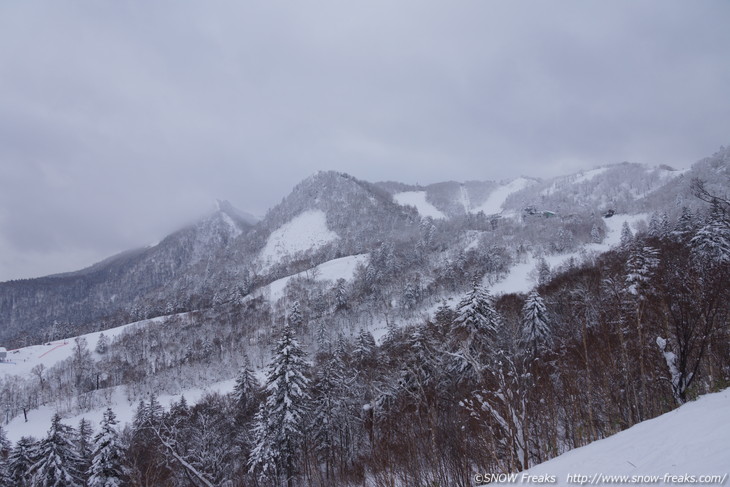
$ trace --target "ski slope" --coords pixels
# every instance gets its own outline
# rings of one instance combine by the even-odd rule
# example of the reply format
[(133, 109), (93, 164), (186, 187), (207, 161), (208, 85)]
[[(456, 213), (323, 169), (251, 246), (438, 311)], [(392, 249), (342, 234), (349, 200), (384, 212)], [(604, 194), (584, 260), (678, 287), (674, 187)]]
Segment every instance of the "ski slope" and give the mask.
[(434, 219), (445, 219), (447, 216), (426, 200), (426, 191), (407, 191), (409, 192), (396, 193), (393, 197), (398, 204), (402, 206), (411, 206), (416, 208), (419, 214), (423, 217), (430, 217)]
[(502, 208), (508, 197), (515, 192), (520, 191), (536, 183), (536, 181), (524, 178), (518, 178), (508, 183), (500, 186), (490, 193), (485, 202), (478, 206), (469, 210), (473, 213), (477, 213), (481, 211), (487, 215), (502, 213)]
[(353, 277), (358, 266), (367, 264), (369, 258), (369, 254), (359, 254), (340, 258), (325, 262), (309, 270), (279, 279), (260, 289), (253, 293), (254, 296), (262, 296), (267, 297), (273, 303), (282, 298), (287, 284), (294, 278), (312, 276), (315, 280), (322, 281), (336, 281), (341, 278), (349, 282)]
[(133, 328), (149, 326), (167, 320), (170, 316), (163, 316), (123, 325), (102, 331), (90, 333), (77, 337), (47, 342), (39, 345), (33, 345), (8, 351), (6, 362), (0, 362), (0, 377), (14, 375), (25, 377), (30, 377), (32, 368), (40, 365), (49, 368), (72, 356), (75, 338), (84, 338), (94, 360), (99, 360), (99, 355), (94, 352), (101, 334), (105, 335), (110, 342), (125, 331)]
[[(730, 471), (730, 388), (719, 392), (706, 395), (673, 411), (636, 425), (620, 433), (568, 452), (519, 474), (515, 483), (525, 483), (523, 475), (556, 477), (553, 485), (589, 484), (594, 485), (680, 485), (726, 485)], [(708, 476), (717, 476), (714, 480)]]
[[(583, 246), (576, 252), (545, 255), (544, 257), (550, 268), (554, 269), (566, 263), (572, 258), (580, 262), (583, 256), (593, 253), (598, 254), (608, 251), (620, 244), (621, 232), (624, 223), (628, 223), (633, 232), (640, 222), (645, 222), (650, 216), (645, 213), (631, 215), (625, 214), (617, 214), (610, 218), (604, 220), (607, 228), (606, 234), (602, 243), (591, 243)], [(534, 256), (528, 256), (525, 262), (514, 264), (505, 278), (491, 285), (486, 281), (482, 283), (492, 294), (527, 293), (535, 286), (537, 276), (535, 270), (539, 260)]]

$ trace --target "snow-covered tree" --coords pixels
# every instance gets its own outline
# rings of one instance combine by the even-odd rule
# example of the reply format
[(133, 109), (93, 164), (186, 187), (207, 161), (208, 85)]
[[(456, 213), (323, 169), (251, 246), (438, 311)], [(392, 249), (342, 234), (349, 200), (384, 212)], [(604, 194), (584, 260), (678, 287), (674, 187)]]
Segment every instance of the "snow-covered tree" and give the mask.
[(532, 290), (529, 294), (524, 305), (522, 312), (522, 327), (520, 341), (523, 347), (529, 350), (534, 354), (538, 351), (546, 347), (551, 343), (552, 337), (547, 314), (547, 309), (542, 298), (536, 290)]
[(102, 332), (99, 336), (97, 342), (97, 344), (95, 348), (95, 352), (102, 355), (106, 353), (108, 349), (109, 341), (105, 334)]
[(377, 347), (373, 335), (368, 330), (361, 329), (355, 341), (355, 347), (353, 351), (353, 356), (357, 362), (361, 364), (374, 359)]
[(126, 485), (126, 476), (123, 467), (123, 448), (115, 427), (117, 423), (116, 417), (109, 407), (104, 413), (99, 432), (94, 439), (89, 472), (88, 487), (121, 487)]
[(304, 438), (304, 428), (307, 417), (309, 396), (307, 389), (309, 382), (307, 375), (308, 366), (305, 360), (305, 355), (298, 343), (291, 328), (285, 325), (275, 348), (272, 361), (268, 369), (265, 387), (266, 399), (256, 416), (254, 431), (255, 436), (254, 447), (249, 460), (249, 471), (260, 476), (291, 487), (298, 470), (298, 463), (301, 457), (301, 449)]
[(38, 460), (30, 469), (33, 487), (83, 487), (83, 482), (79, 466), (81, 461), (74, 440), (74, 432), (72, 428), (62, 423), (60, 416), (56, 413), (52, 419), (51, 427), (46, 438), (41, 442), (38, 452)]
[(472, 373), (480, 374), (482, 367), (494, 350), (498, 348), (497, 338), (499, 330), (502, 326), (502, 319), (494, 307), (493, 300), (489, 293), (475, 280), (472, 289), (459, 303), (456, 310), (456, 314), (450, 334), (452, 347), (455, 351), (453, 357), (457, 359), (456, 367), (459, 372), (465, 372), (470, 369)]
[(713, 208), (705, 223), (697, 232), (690, 242), (693, 254), (697, 258), (703, 258), (711, 262), (725, 265), (730, 264), (730, 225), (726, 215), (718, 203)]
[(304, 320), (301, 310), (301, 306), (298, 300), (294, 301), (289, 310), (288, 319), (288, 324), (295, 330), (300, 330)]
[(31, 468), (36, 462), (38, 451), (38, 446), (32, 438), (23, 435), (9, 454), (7, 462), (10, 485), (20, 487), (29, 487), (31, 484)]
[(620, 238), (620, 246), (625, 249), (629, 247), (633, 238), (633, 233), (631, 230), (627, 221), (624, 221), (621, 231)]
[(91, 464), (92, 448), (93, 448), (92, 441), (93, 430), (90, 422), (84, 418), (82, 418), (79, 423), (77, 438), (77, 444), (78, 448), (77, 452), (80, 458), (79, 469), (83, 476), (85, 475)]
[(11, 444), (7, 438), (4, 430), (0, 426), (0, 487), (9, 487), (13, 485), (10, 475), (9, 466), (9, 461), (8, 457), (11, 451)]
[(260, 393), (260, 386), (253, 373), (248, 356), (246, 356), (245, 361), (239, 372), (234, 388), (234, 394), (240, 411), (244, 412), (249, 411), (253, 408), (254, 412), (258, 401), (258, 397)]
[(645, 299), (646, 289), (650, 280), (654, 274), (659, 262), (658, 252), (655, 248), (648, 246), (639, 246), (631, 250), (626, 265), (626, 289), (628, 293), (642, 300)]

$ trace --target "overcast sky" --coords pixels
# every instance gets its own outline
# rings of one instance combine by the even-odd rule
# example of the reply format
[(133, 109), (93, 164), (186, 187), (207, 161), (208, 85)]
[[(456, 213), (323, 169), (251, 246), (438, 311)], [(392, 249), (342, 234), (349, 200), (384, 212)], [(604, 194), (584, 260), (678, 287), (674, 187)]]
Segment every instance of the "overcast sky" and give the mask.
[(525, 175), (546, 177), (624, 160), (684, 167), (730, 142), (730, 1), (439, 1), (184, 1), (94, 0), (62, 1), (0, 2), (0, 281), (78, 269), (122, 250), (147, 244), (212, 209), (215, 198), (228, 199), (238, 208), (260, 215), (282, 199), (298, 181), (321, 169), (336, 169), (370, 181), (391, 180), (425, 184), (444, 180), (505, 179)]

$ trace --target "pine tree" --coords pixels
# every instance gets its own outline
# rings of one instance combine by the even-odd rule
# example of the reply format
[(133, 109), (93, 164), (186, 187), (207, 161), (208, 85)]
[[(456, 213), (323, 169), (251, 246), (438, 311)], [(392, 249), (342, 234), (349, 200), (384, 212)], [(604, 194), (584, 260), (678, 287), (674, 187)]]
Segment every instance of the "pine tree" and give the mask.
[(94, 437), (91, 459), (91, 465), (88, 472), (89, 476), (88, 487), (121, 487), (126, 484), (126, 477), (123, 467), (123, 449), (115, 425), (117, 424), (116, 417), (109, 407), (105, 412), (102, 420), (100, 432)]
[(22, 436), (10, 453), (7, 461), (8, 465), (8, 472), (10, 480), (10, 485), (20, 487), (27, 487), (31, 485), (31, 478), (30, 469), (36, 461), (38, 452), (36, 443), (31, 437)]
[(56, 413), (52, 419), (51, 427), (46, 438), (41, 443), (39, 449), (39, 458), (30, 469), (33, 487), (82, 487), (83, 483), (79, 469), (81, 460), (76, 450), (74, 442), (74, 432), (72, 428), (62, 423), (60, 416)]
[(552, 339), (552, 334), (548, 322), (547, 309), (542, 298), (536, 290), (532, 290), (527, 298), (522, 311), (522, 326), (520, 342), (524, 348), (531, 351), (533, 355), (550, 344)]
[(255, 446), (249, 460), (249, 471), (265, 478), (275, 478), (277, 482), (284, 481), (288, 487), (292, 487), (297, 471), (297, 465), (301, 455), (301, 449), (304, 438), (304, 427), (308, 412), (308, 390), (307, 365), (303, 351), (294, 337), (293, 332), (289, 326), (285, 326), (273, 354), (273, 358), (268, 370), (265, 388), (266, 400), (257, 414), (254, 430), (255, 438)]
[(93, 430), (90, 422), (84, 418), (79, 421), (77, 446), (78, 448), (77, 452), (80, 458), (79, 470), (84, 478), (91, 464), (92, 448), (93, 448), (92, 441)]

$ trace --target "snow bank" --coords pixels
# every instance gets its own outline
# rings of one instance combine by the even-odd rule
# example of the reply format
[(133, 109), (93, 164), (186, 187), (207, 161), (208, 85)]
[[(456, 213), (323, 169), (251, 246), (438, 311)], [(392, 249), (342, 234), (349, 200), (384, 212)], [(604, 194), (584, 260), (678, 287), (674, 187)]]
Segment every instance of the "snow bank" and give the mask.
[(412, 206), (416, 208), (419, 214), (423, 217), (430, 217), (436, 219), (444, 219), (447, 217), (443, 213), (426, 200), (426, 191), (410, 191), (396, 194), (393, 197), (397, 203), (403, 206)]
[(339, 238), (337, 234), (327, 227), (325, 212), (318, 210), (309, 210), (300, 214), (276, 230), (272, 232), (257, 259), (257, 263), (266, 270), (282, 258), (321, 247)]
[[(727, 480), (730, 469), (730, 449), (728, 443), (730, 436), (730, 422), (727, 417), (730, 410), (730, 388), (720, 392), (704, 396), (675, 410), (607, 438), (574, 450), (527, 470), (525, 474), (534, 476), (547, 475), (556, 477), (556, 482), (550, 485), (569, 485), (578, 483), (583, 479), (575, 475), (586, 476), (584, 482), (594, 485), (606, 484), (635, 485), (698, 484), (703, 483), (698, 477), (716, 475)], [(706, 484), (718, 486), (725, 482), (705, 480)], [(672, 479), (665, 476), (685, 477)], [(696, 476), (694, 482), (689, 476)]]

